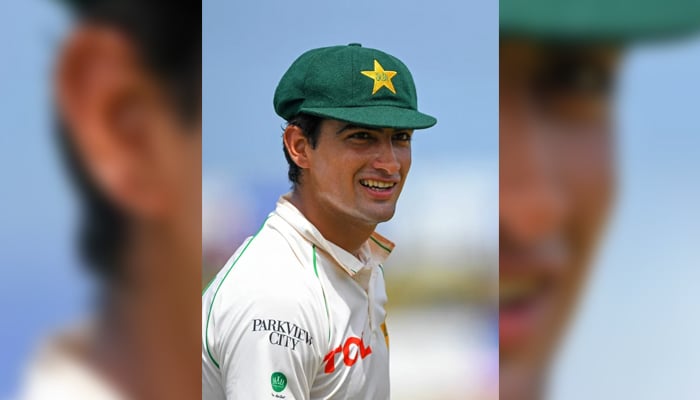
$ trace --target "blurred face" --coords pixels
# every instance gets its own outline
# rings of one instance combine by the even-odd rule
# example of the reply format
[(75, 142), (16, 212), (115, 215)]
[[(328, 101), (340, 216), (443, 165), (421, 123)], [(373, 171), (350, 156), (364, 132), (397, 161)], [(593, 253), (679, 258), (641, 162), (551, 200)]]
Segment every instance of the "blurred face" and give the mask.
[[(141, 57), (140, 45), (123, 31), (108, 24), (85, 22), (75, 27), (65, 42), (58, 60), (54, 80), (56, 102), (60, 116), (67, 126), (67, 137), (78, 158), (80, 168), (87, 174), (91, 186), (125, 217), (122, 242), (117, 243), (120, 279), (108, 279), (100, 291), (106, 295), (95, 316), (95, 329), (76, 355), (127, 398), (149, 398), (188, 399), (198, 396), (198, 367), (195, 350), (200, 342), (197, 321), (201, 314), (200, 294), (201, 230), (201, 117), (198, 106), (191, 118), (183, 119), (171, 87), (164, 85), (163, 77), (149, 68)], [(162, 331), (176, 332), (164, 337)]]
[(122, 32), (109, 26), (86, 24), (76, 29), (67, 40), (57, 66), (55, 78), (56, 99), (62, 118), (69, 127), (70, 139), (76, 149), (81, 162), (97, 189), (130, 219), (141, 224), (157, 227), (161, 237), (178, 244), (177, 249), (187, 253), (193, 262), (201, 256), (199, 231), (201, 224), (201, 124), (199, 116), (193, 116), (191, 121), (184, 121), (169, 92), (160, 79), (144, 66), (134, 43)]
[(501, 397), (507, 399), (529, 399), (528, 393), (536, 393), (548, 363), (578, 298), (596, 242), (601, 232), (611, 200), (614, 183), (612, 123), (611, 118), (611, 90), (618, 57), (615, 49), (600, 46), (568, 48), (518, 41), (502, 41), (500, 47), (500, 233), (499, 243), (500, 271), (500, 312), (499, 316)]
[(324, 120), (320, 125), (320, 131), (317, 146), (309, 152), (309, 160), (308, 169), (303, 170), (302, 187), (327, 214), (339, 219), (348, 220), (365, 225), (374, 225), (391, 219), (394, 214), (397, 201), (411, 165), (411, 130), (402, 130), (361, 127), (334, 120)]

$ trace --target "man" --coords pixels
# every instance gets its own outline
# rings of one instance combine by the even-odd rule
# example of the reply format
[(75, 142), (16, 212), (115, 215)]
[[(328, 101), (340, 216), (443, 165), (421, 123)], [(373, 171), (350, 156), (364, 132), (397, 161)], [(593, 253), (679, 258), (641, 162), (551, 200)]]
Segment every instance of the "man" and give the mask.
[(76, 20), (59, 53), (53, 82), (61, 148), (76, 189), (82, 219), (81, 250), (88, 267), (97, 281), (97, 302), (87, 323), (81, 324), (49, 339), (37, 354), (28, 371), (21, 399), (191, 399), (199, 396), (198, 342), (201, 200), (201, 3), (163, 4), (133, 0), (70, 1)]
[(388, 339), (384, 307), (386, 300), (382, 264), (395, 245), (375, 232), (376, 225), (391, 219), (411, 165), (411, 137), (414, 130), (434, 126), (436, 119), (417, 111), (416, 90), (409, 70), (399, 59), (380, 51), (354, 44), (310, 50), (299, 57), (282, 77), (274, 97), (275, 112), (289, 122), (282, 137), (293, 190), (282, 197), (257, 234), (242, 245), (205, 290), (202, 301), (202, 398), (207, 400), (228, 398), (343, 399), (389, 399)]
[(524, 2), (501, 0), (500, 7), (500, 259), (500, 394), (504, 399), (531, 400), (545, 397), (550, 364), (581, 292), (597, 242), (606, 223), (615, 188), (614, 145), (612, 103), (617, 72), (623, 50), (631, 43), (641, 39), (666, 37), (691, 31), (700, 25), (698, 4), (674, 2), (643, 2), (632, 5), (625, 1), (544, 1)]

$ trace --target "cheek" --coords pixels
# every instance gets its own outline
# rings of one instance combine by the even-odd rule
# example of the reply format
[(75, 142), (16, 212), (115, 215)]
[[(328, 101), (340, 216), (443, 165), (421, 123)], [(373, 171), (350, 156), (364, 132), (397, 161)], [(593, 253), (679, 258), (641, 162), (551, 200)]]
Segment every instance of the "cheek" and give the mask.
[(587, 209), (594, 205), (603, 206), (609, 199), (613, 184), (614, 152), (611, 136), (608, 132), (592, 132), (571, 138), (559, 154), (566, 159), (561, 161), (564, 178), (569, 184), (570, 190), (575, 199), (580, 199), (580, 208)]
[(345, 188), (352, 185), (355, 173), (361, 168), (361, 164), (354, 155), (349, 152), (343, 152), (332, 149), (328, 149), (333, 151), (317, 152), (310, 167), (309, 173), (313, 176), (313, 179), (320, 190), (336, 192), (347, 190)]
[(405, 170), (407, 172), (409, 171), (412, 163), (412, 157), (410, 148), (405, 152), (407, 153), (405, 156), (405, 157), (402, 162), (402, 166)]
[(405, 148), (398, 148), (395, 152), (395, 156), (397, 160), (400, 164), (401, 174), (403, 178), (405, 178), (410, 169), (412, 162), (412, 155), (410, 146)]
[(612, 136), (607, 127), (603, 127), (595, 131), (587, 132), (569, 138), (566, 144), (560, 148), (560, 164), (562, 168), (562, 175), (571, 203), (571, 216), (574, 233), (578, 238), (579, 245), (587, 250), (582, 250), (587, 253), (597, 238), (606, 220), (612, 200), (615, 185), (614, 160), (615, 149), (612, 142)]

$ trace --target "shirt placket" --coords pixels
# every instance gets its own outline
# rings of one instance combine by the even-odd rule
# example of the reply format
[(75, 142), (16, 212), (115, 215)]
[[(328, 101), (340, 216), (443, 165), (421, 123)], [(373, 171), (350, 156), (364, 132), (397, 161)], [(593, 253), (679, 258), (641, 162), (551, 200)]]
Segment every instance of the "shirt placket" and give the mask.
[(374, 343), (374, 339), (376, 328), (376, 323), (374, 313), (374, 301), (376, 273), (376, 267), (372, 266), (371, 269), (371, 273), (368, 285), (367, 296), (367, 308), (369, 325), (370, 333), (370, 345)]

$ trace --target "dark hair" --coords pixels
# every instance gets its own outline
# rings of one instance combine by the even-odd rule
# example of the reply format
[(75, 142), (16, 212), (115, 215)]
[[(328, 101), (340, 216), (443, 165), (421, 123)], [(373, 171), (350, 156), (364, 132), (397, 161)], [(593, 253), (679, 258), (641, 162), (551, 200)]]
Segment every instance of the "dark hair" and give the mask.
[[(299, 127), (304, 135), (309, 141), (312, 148), (315, 148), (318, 142), (320, 124), (323, 118), (307, 114), (298, 114), (298, 115), (289, 120), (287, 124)], [(292, 182), (293, 186), (300, 184), (302, 170), (291, 158), (285, 145), (283, 143), (283, 149), (285, 157), (289, 165), (288, 174), (288, 179)]]
[[(158, 80), (184, 123), (197, 123), (201, 118), (201, 2), (184, 1), (180, 2), (170, 2), (127, 0), (95, 0), (91, 1), (73, 1), (71, 5), (79, 21), (90, 22), (113, 27), (124, 33), (135, 47), (138, 55), (145, 68)], [(80, 252), (89, 269), (105, 280), (112, 281), (120, 277), (122, 257), (128, 236), (128, 224), (127, 215), (110, 201), (91, 179), (85, 167), (80, 161), (64, 122), (59, 118), (57, 122), (58, 143), (70, 177), (76, 188), (81, 206), (82, 217), (79, 236)]]
[(181, 116), (190, 121), (199, 117), (201, 110), (201, 1), (186, 0), (177, 2), (152, 0), (73, 0), (72, 6), (79, 20), (113, 27), (124, 33), (132, 42), (142, 63), (161, 83), (170, 99), (175, 101)]

